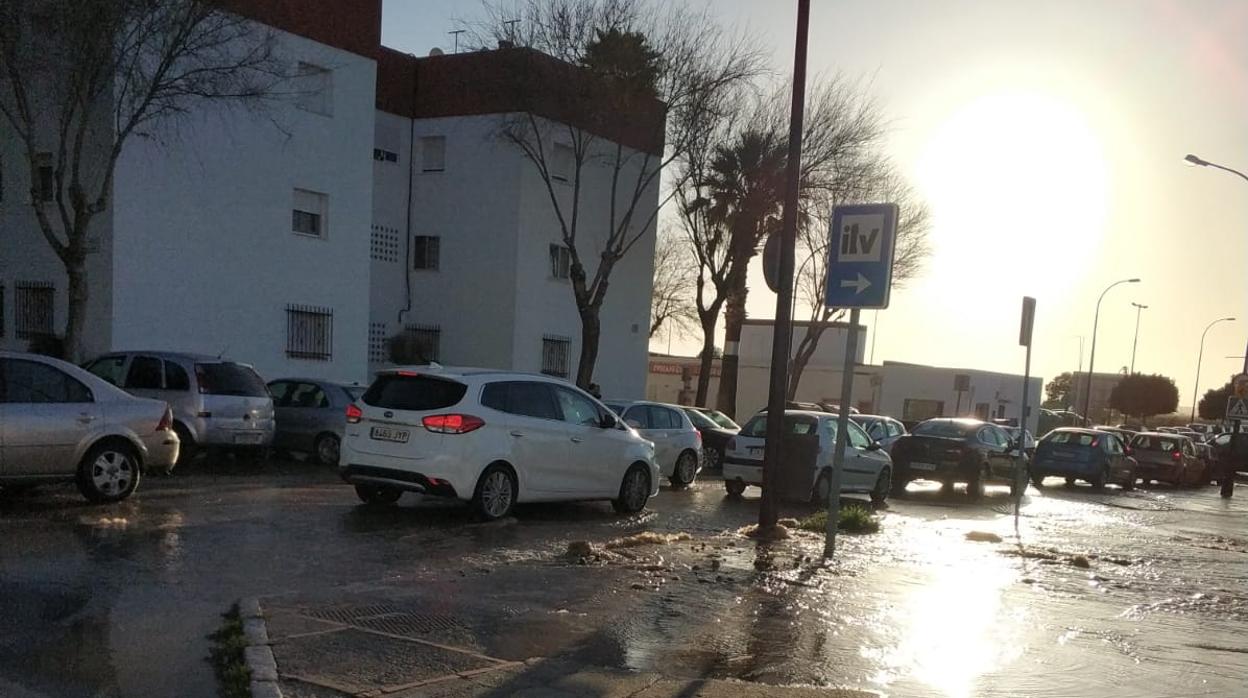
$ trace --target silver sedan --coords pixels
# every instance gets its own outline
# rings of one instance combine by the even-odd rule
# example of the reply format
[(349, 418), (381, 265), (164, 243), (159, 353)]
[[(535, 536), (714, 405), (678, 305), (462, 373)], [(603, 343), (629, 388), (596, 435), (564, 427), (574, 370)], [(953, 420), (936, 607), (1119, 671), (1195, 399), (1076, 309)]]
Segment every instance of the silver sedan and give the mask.
[(362, 395), (365, 390), (363, 386), (338, 383), (319, 379), (286, 378), (272, 381), (267, 385), (275, 407), (276, 430), (272, 447), (280, 451), (309, 453), (316, 462), (328, 465), (338, 465), (340, 444), (345, 426), (345, 408)]
[(172, 428), (172, 413), (166, 402), (135, 397), (68, 362), (32, 354), (0, 352), (0, 487), (19, 487), (62, 481), (74, 481), (85, 498), (93, 502), (111, 502), (126, 499), (136, 488), (144, 469), (170, 470), (176, 461), (180, 443)]

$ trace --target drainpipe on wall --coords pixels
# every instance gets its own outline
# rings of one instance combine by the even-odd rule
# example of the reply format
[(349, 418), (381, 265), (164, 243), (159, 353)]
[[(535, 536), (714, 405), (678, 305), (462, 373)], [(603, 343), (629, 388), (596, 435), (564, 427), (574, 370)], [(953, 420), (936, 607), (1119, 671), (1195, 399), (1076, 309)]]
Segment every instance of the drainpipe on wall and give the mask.
[[(406, 207), (404, 276), (405, 282), (405, 307), (398, 312), (399, 331), (401, 332), (406, 315), (411, 312), (412, 306), (411, 276), (412, 272), (412, 215), (414, 172), (414, 133), (415, 115), (418, 91), (418, 67), (413, 63), (412, 97), (411, 114), (409, 120), (409, 175), (407, 187)], [(409, 53), (408, 55), (415, 61), (417, 56)]]

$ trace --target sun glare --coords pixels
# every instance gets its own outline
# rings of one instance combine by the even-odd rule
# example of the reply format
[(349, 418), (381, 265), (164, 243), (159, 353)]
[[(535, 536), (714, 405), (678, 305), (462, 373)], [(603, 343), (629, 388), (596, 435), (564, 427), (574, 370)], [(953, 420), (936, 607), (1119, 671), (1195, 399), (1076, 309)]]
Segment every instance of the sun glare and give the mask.
[(1062, 295), (1082, 276), (1099, 248), (1109, 208), (1109, 176), (1102, 143), (1085, 116), (1075, 105), (1041, 92), (1009, 91), (982, 96), (953, 111), (934, 131), (920, 157), (918, 173), (920, 186), (933, 210), (932, 242), (935, 255), (928, 281), (945, 289), (962, 286), (969, 295), (982, 290), (982, 274), (965, 273), (970, 269), (1006, 267), (1014, 270), (995, 279), (992, 291), (1044, 292), (1047, 296)]

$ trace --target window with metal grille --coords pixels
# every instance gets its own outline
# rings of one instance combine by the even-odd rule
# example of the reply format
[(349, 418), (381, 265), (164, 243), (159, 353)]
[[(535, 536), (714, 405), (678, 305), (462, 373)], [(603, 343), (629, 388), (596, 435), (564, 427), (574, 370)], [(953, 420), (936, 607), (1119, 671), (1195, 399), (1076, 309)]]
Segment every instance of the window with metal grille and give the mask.
[(54, 335), (54, 308), (55, 294), (53, 284), (46, 282), (17, 282), (14, 287), (15, 297), (16, 335), (18, 339), (27, 339)]
[(569, 338), (550, 335), (545, 335), (543, 339), (542, 364), (541, 373), (562, 378), (567, 378), (569, 374), (569, 364), (570, 342)]
[(292, 220), (292, 231), (298, 234), (316, 237), (326, 237), (327, 198), (325, 194), (296, 188), (293, 193)]
[(413, 241), (413, 270), (439, 270), (440, 254), (440, 236), (414, 236)]
[(333, 319), (333, 311), (329, 308), (291, 304), (286, 306), (287, 320), (287, 340), (286, 355), (292, 358), (314, 360), (331, 360), (333, 337), (332, 333)]
[(398, 347), (392, 348), (392, 358), (396, 363), (417, 364), (424, 364), (440, 361), (440, 340), (441, 330), (439, 325), (410, 324), (405, 326)]
[(36, 158), (35, 196), (37, 201), (48, 202), (53, 201), (55, 196), (55, 181), (51, 153), (37, 153)]
[(566, 279), (570, 278), (570, 252), (569, 248), (561, 244), (551, 244), (549, 247), (551, 270), (552, 277), (556, 279)]

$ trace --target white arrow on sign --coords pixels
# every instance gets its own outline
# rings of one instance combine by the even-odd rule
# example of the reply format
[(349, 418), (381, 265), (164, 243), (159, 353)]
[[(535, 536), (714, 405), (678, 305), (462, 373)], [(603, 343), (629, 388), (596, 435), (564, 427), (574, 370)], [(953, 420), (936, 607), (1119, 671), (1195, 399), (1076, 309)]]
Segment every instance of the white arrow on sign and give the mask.
[(871, 286), (870, 281), (859, 272), (856, 280), (842, 280), (839, 285), (843, 288), (855, 288), (855, 294), (859, 294)]

